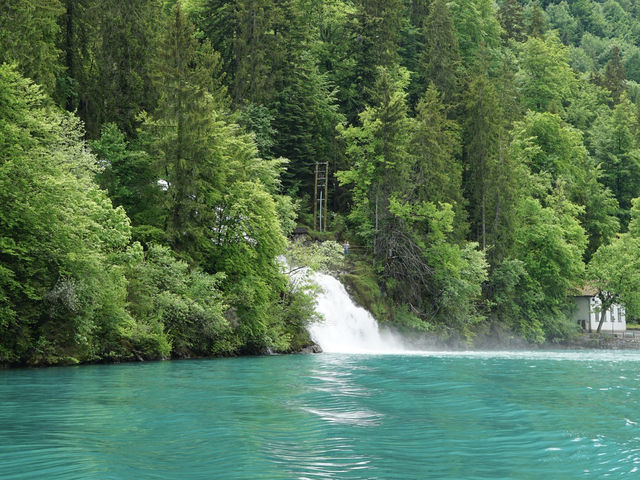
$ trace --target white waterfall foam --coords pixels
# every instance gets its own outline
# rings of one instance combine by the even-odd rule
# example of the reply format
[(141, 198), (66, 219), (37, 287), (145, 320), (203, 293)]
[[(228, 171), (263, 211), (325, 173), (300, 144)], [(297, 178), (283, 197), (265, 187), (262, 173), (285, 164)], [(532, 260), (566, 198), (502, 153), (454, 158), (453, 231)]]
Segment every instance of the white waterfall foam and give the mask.
[(342, 353), (403, 353), (410, 350), (401, 337), (394, 333), (380, 328), (377, 322), (368, 311), (354, 304), (342, 284), (336, 279), (326, 274), (316, 273), (312, 279), (322, 288), (317, 298), (317, 311), (324, 317), (324, 321), (312, 324), (309, 328), (310, 336), (325, 352)]

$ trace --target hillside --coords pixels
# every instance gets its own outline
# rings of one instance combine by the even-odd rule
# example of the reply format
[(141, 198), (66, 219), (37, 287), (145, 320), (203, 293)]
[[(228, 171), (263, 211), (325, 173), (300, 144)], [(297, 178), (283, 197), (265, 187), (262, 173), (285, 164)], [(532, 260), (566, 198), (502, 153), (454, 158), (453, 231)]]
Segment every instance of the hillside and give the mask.
[(461, 336), (471, 342), (477, 330), (495, 322), (529, 342), (559, 341), (575, 334), (569, 296), (587, 282), (599, 291), (603, 302), (622, 302), (630, 318), (640, 316), (640, 6), (631, 0), (539, 2), (472, 0), (135, 0), (9, 0), (0, 11), (0, 364), (40, 364), (296, 351), (310, 342), (304, 326), (314, 318), (312, 293), (293, 285), (277, 260), (290, 247), (290, 235), (296, 226), (314, 227), (315, 164), (328, 161), (328, 221), (326, 237), (351, 242), (357, 255), (349, 261), (351, 282), (382, 319), (409, 331)]

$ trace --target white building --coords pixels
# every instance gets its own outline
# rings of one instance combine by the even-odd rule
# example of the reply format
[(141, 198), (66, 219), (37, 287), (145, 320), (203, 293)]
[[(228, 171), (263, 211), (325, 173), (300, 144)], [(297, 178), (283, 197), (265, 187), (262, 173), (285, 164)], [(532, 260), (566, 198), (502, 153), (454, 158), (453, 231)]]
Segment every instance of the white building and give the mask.
[[(573, 297), (577, 307), (573, 314), (573, 318), (586, 332), (596, 332), (600, 319), (601, 314), (600, 307), (601, 303), (595, 290), (585, 286), (579, 293)], [(601, 329), (602, 333), (620, 333), (626, 331), (626, 317), (624, 307), (618, 304), (613, 304), (605, 314), (605, 319)]]

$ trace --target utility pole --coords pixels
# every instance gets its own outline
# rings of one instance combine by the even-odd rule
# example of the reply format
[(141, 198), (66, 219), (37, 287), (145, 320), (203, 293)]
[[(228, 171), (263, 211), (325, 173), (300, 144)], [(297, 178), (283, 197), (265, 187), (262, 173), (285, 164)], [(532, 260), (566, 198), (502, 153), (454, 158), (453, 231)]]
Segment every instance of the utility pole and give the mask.
[(314, 191), (314, 212), (313, 219), (314, 217), (313, 223), (314, 221), (313, 228), (315, 230), (317, 230), (317, 203), (316, 198), (317, 200), (318, 180), (318, 163), (316, 163), (315, 166), (315, 170)]
[[(314, 196), (314, 230), (326, 231), (328, 212), (328, 162), (316, 162), (315, 167)], [(324, 166), (324, 173), (319, 167)]]
[(325, 178), (324, 211), (324, 229), (326, 232), (327, 224), (328, 210), (327, 206), (328, 198), (328, 189), (329, 173), (328, 162), (325, 162)]

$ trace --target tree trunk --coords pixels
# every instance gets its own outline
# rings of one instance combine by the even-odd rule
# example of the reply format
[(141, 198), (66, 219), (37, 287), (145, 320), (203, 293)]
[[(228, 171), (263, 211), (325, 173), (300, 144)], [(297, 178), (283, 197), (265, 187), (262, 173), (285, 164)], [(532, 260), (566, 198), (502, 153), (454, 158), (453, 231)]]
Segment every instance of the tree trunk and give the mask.
[(603, 300), (601, 297), (601, 307), (600, 318), (596, 333), (600, 333), (603, 324), (605, 319), (606, 313), (612, 305), (613, 301), (608, 299), (609, 300)]
[(377, 256), (378, 231), (379, 219), (378, 215), (379, 215), (378, 211), (379, 197), (379, 187), (376, 187), (375, 206), (375, 226), (373, 242), (373, 263), (375, 266), (375, 260)]
[(604, 322), (607, 310), (606, 311), (603, 307), (602, 310), (600, 314), (600, 318), (599, 323), (597, 328), (596, 333), (600, 333), (602, 326)]
[(482, 201), (482, 250), (486, 252), (486, 195), (484, 191), (483, 190)]

